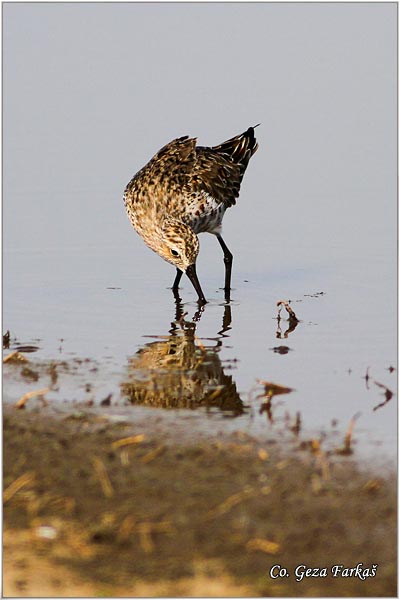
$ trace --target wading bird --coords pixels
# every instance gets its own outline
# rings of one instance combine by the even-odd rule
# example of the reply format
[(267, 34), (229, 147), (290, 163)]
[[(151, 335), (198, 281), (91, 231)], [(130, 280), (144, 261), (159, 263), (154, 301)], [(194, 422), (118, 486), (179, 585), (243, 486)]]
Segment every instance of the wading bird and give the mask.
[(187, 274), (198, 295), (198, 302), (205, 305), (206, 301), (196, 273), (196, 261), (199, 250), (198, 233), (208, 232), (215, 235), (223, 251), (225, 268), (225, 299), (230, 299), (231, 277), (233, 256), (221, 236), (222, 222), (225, 210), (235, 204), (239, 194), (241, 182), (250, 159), (258, 147), (254, 132), (256, 126), (214, 147), (196, 146), (196, 139), (186, 136), (175, 139), (162, 148), (129, 182), (124, 193), (124, 203), (132, 225), (148, 246), (165, 260), (176, 267), (177, 273), (172, 289), (176, 294), (183, 273)]

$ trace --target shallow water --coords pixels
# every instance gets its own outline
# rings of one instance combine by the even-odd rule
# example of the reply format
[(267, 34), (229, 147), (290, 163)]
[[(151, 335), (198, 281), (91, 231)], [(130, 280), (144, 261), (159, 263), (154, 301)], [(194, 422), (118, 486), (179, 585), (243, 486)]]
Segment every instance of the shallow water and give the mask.
[[(151, 400), (152, 405), (188, 408), (220, 406), (238, 415), (235, 427), (261, 430), (275, 427), (266, 413), (260, 414), (262, 386), (257, 385), (258, 378), (293, 388), (294, 393), (274, 397), (272, 419), (279, 424), (287, 412), (291, 421), (300, 413), (303, 427), (314, 434), (331, 430), (333, 420), (344, 434), (351, 417), (360, 412), (355, 431), (355, 439), (373, 454), (378, 446), (391, 454), (396, 448), (396, 397), (384, 405), (383, 389), (374, 384), (373, 379), (396, 391), (396, 373), (387, 369), (396, 365), (396, 347), (394, 295), (389, 292), (394, 283), (387, 262), (370, 256), (365, 266), (360, 259), (330, 261), (319, 254), (318, 260), (302, 259), (301, 248), (296, 251), (292, 267), (289, 263), (279, 271), (266, 255), (257, 263), (252, 262), (244, 235), (238, 239), (234, 269), (234, 288), (230, 305), (223, 302), (223, 265), (220, 250), (210, 235), (204, 242), (198, 270), (209, 300), (198, 321), (192, 321), (198, 310), (195, 293), (188, 280), (183, 280), (181, 312), (187, 313), (180, 324), (175, 299), (167, 286), (174, 271), (135, 241), (133, 230), (130, 245), (87, 247), (74, 245), (61, 250), (49, 249), (28, 254), (15, 250), (5, 254), (6, 279), (4, 324), (12, 333), (11, 349), (22, 343), (38, 346), (33, 359), (64, 360), (87, 357), (95, 360), (99, 368), (90, 396), (98, 402), (111, 392), (118, 398), (121, 384), (135, 383), (139, 403)], [(300, 321), (292, 332), (284, 308), (278, 324), (277, 300), (289, 300)], [(68, 382), (54, 398), (64, 398), (67, 389), (71, 398), (86, 398), (83, 376), (80, 393)], [(218, 393), (214, 403), (206, 400), (221, 385), (231, 400), (228, 404)], [(99, 265), (112, 266), (113, 274), (97, 272)], [(197, 383), (188, 390), (187, 383), (194, 379)], [(203, 423), (208, 428), (209, 413)], [(364, 379), (368, 366), (370, 379)], [(128, 260), (129, 254), (136, 257), (135, 261)], [(266, 262), (265, 274), (260, 271)]]
[[(231, 40), (224, 40), (224, 48), (240, 69), (243, 84), (230, 95), (225, 115), (206, 104), (206, 88), (222, 101), (227, 91), (212, 49), (191, 55), (195, 64), (208, 64), (207, 81), (198, 82), (195, 69), (185, 71), (185, 86), (191, 102), (178, 102), (175, 95), (165, 93), (162, 109), (148, 100), (161, 97), (154, 81), (171, 92), (177, 75), (168, 70), (170, 58), (158, 55), (155, 67), (151, 52), (138, 63), (131, 62), (150, 26), (153, 8), (135, 5), (96, 8), (88, 20), (77, 18), (88, 10), (83, 4), (63, 8), (8, 5), (5, 14), (5, 65), (3, 257), (3, 329), (11, 331), (11, 345), (36, 345), (35, 359), (92, 359), (99, 369), (89, 395), (97, 402), (112, 392), (118, 398), (122, 384), (133, 380), (138, 402), (150, 384), (143, 372), (145, 358), (166, 388), (179, 389), (169, 401), (191, 398), (192, 408), (211, 396), (220, 385), (229, 386), (237, 405), (248, 407), (233, 421), (203, 407), (205, 429), (213, 418), (229, 426), (267, 432), (287, 416), (292, 424), (300, 412), (303, 430), (315, 435), (331, 430), (333, 420), (343, 435), (351, 418), (359, 412), (354, 431), (357, 451), (369, 457), (378, 452), (393, 456), (397, 446), (397, 395), (384, 404), (386, 391), (373, 380), (396, 392), (396, 347), (396, 23), (394, 7), (293, 6), (289, 22), (285, 6), (205, 6), (158, 8), (163, 28), (157, 33), (159, 45), (175, 21), (174, 10), (180, 11), (183, 38), (195, 31), (208, 31), (211, 14), (214, 31), (238, 27), (247, 19), (252, 25), (252, 59)], [(249, 164), (238, 203), (224, 217), (224, 239), (234, 255), (232, 299), (229, 316), (222, 292), (224, 266), (218, 242), (206, 233), (200, 236), (199, 278), (208, 302), (196, 326), (195, 337), (189, 338), (178, 323), (174, 336), (181, 364), (164, 366), (177, 305), (170, 289), (175, 271), (147, 249), (128, 223), (121, 198), (129, 178), (166, 142), (181, 134), (199, 135), (200, 144), (217, 144), (261, 120), (257, 135), (260, 147)], [(273, 397), (271, 415), (260, 410), (258, 378), (295, 389), (292, 393)], [(181, 297), (187, 323), (197, 311), (196, 297), (189, 280), (182, 280)], [(53, 399), (87, 398), (84, 374), (77, 385), (67, 381)], [(278, 330), (277, 301), (288, 300), (300, 321), (292, 332), (283, 310)], [(9, 400), (34, 386), (5, 378), (4, 395)], [(105, 78), (114, 89), (125, 89), (123, 97), (102, 92)], [(148, 60), (155, 78), (143, 87)], [(131, 18), (137, 25), (137, 37), (127, 35)], [(97, 30), (105, 27), (111, 39), (102, 42)], [(78, 34), (74, 49), (68, 43), (71, 30)], [(15, 102), (24, 97), (29, 83), (30, 104)], [(187, 383), (194, 373), (198, 383), (188, 392)], [(26, 36), (15, 34), (26, 21)], [(84, 54), (92, 77), (79, 59)]]

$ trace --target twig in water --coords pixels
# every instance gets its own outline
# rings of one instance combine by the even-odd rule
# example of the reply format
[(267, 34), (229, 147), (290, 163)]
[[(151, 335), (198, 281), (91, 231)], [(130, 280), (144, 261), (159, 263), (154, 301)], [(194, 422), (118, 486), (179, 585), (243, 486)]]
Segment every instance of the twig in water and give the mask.
[(13, 362), (29, 362), (27, 358), (22, 354), (18, 351), (13, 351), (5, 357), (3, 359), (3, 363), (6, 363), (10, 361)]
[(352, 444), (352, 438), (354, 426), (356, 421), (360, 416), (362, 412), (357, 412), (351, 419), (345, 436), (344, 443), (343, 447), (336, 450), (336, 454), (345, 455), (350, 455), (353, 453)]
[(20, 398), (16, 404), (15, 403), (16, 408), (20, 409), (24, 408), (27, 402), (30, 398), (37, 397), (41, 397), (48, 393), (50, 390), (50, 388), (43, 388), (43, 389), (32, 391), (25, 394)]
[(299, 411), (298, 413), (297, 411), (294, 425), (290, 427), (290, 429), (294, 434), (298, 436), (301, 430), (301, 415)]

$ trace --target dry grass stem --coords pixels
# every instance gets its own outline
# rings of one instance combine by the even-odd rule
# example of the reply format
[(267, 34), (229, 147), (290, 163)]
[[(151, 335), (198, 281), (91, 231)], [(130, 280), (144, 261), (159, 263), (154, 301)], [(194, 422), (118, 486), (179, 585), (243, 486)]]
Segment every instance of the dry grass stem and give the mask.
[(328, 481), (331, 477), (330, 470), (330, 465), (326, 452), (325, 452), (321, 450), (317, 453), (316, 463), (316, 467), (320, 468), (322, 478), (324, 481)]
[(22, 475), (18, 478), (4, 490), (3, 496), (3, 500), (4, 504), (10, 500), (16, 493), (24, 487), (28, 485), (32, 485), (35, 480), (35, 473), (32, 471), (28, 471)]
[(133, 516), (129, 515), (125, 517), (120, 526), (117, 535), (117, 540), (118, 542), (122, 542), (128, 539), (133, 531), (135, 526), (135, 520)]
[(251, 497), (258, 495), (259, 491), (247, 485), (243, 490), (234, 494), (230, 496), (224, 501), (213, 509), (208, 512), (206, 518), (211, 519), (216, 517), (221, 516), (226, 513), (238, 504)]
[(99, 481), (102, 488), (103, 493), (106, 498), (109, 498), (113, 496), (114, 492), (112, 485), (105, 467), (103, 462), (97, 457), (92, 458), (92, 463)]
[(157, 523), (143, 522), (137, 525), (137, 527), (140, 537), (140, 542), (143, 549), (145, 553), (151, 553), (154, 549), (154, 544), (151, 537), (151, 533), (156, 532), (171, 533), (173, 530), (171, 523), (168, 521), (164, 521)]
[(114, 441), (111, 445), (113, 450), (126, 446), (140, 443), (145, 440), (145, 435), (143, 434), (139, 434), (137, 435), (124, 438)]
[(120, 459), (121, 463), (123, 466), (127, 466), (130, 464), (129, 453), (127, 448), (122, 448), (121, 452), (120, 453)]
[(275, 542), (268, 540), (260, 538), (256, 538), (248, 541), (246, 545), (246, 550), (251, 551), (255, 551), (259, 550), (267, 554), (276, 555), (281, 549), (279, 544)]
[(165, 445), (161, 445), (145, 454), (142, 458), (141, 456), (141, 462), (146, 463), (150, 462), (158, 456), (165, 450)]

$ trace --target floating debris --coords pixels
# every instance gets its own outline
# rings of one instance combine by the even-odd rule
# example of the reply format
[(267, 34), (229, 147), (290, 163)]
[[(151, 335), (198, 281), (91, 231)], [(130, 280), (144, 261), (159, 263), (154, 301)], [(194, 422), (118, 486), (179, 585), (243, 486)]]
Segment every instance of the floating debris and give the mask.
[(112, 397), (112, 393), (111, 393), (103, 399), (100, 403), (100, 406), (110, 406)]
[(366, 387), (369, 391), (369, 381), (370, 377), (369, 372), (370, 367), (367, 367), (365, 376), (363, 378), (365, 379), (366, 385)]
[(385, 398), (384, 402), (380, 403), (373, 408), (373, 412), (374, 411), (386, 405), (392, 398), (394, 394), (388, 387), (381, 383), (374, 380), (374, 384), (381, 388), (385, 390), (384, 394)]
[(50, 388), (43, 388), (41, 389), (32, 391), (25, 394), (18, 400), (16, 404), (15, 403), (16, 408), (20, 409), (24, 408), (28, 400), (34, 397), (42, 397), (50, 391)]
[(8, 329), (4, 335), (3, 333), (3, 349), (7, 349), (9, 348), (10, 340), (10, 332)]
[[(295, 391), (294, 388), (291, 388), (263, 380), (258, 379), (256, 382), (264, 386), (264, 395), (269, 398), (271, 398), (276, 395), (287, 394)], [(257, 396), (260, 397), (262, 396)]]
[(49, 374), (52, 386), (55, 386), (56, 382), (57, 384), (58, 378), (57, 366), (55, 363), (51, 363), (48, 368), (48, 374)]
[(317, 292), (313, 294), (304, 294), (304, 297), (317, 298), (325, 294), (325, 292), (321, 291), (322, 292)]
[(297, 436), (298, 436), (301, 430), (301, 416), (300, 412), (297, 412), (296, 415), (294, 425), (289, 427), (290, 430)]
[(13, 351), (5, 357), (3, 359), (3, 363), (14, 362), (29, 362), (27, 358), (17, 351)]
[(20, 352), (31, 353), (35, 352), (39, 350), (39, 347), (35, 345), (31, 345), (25, 344), (27, 345), (21, 344), (19, 345), (14, 346), (15, 350), (19, 351)]
[(27, 367), (22, 368), (21, 372), (21, 376), (26, 379), (28, 379), (32, 381), (38, 381), (39, 379), (39, 374), (38, 372), (33, 370), (26, 366)]
[(349, 455), (353, 454), (352, 443), (352, 438), (354, 426), (357, 419), (361, 416), (361, 412), (357, 412), (351, 419), (345, 436), (344, 443), (343, 447), (335, 450), (335, 453), (341, 455)]

